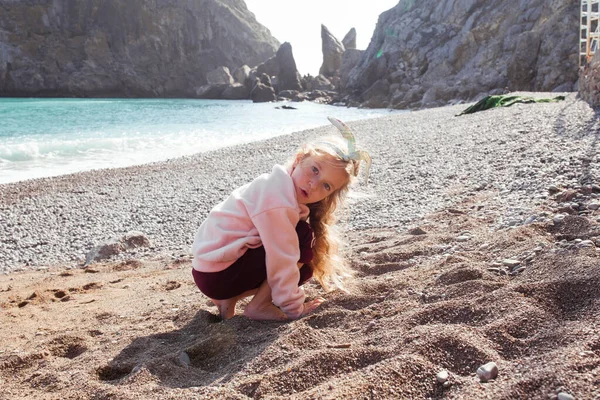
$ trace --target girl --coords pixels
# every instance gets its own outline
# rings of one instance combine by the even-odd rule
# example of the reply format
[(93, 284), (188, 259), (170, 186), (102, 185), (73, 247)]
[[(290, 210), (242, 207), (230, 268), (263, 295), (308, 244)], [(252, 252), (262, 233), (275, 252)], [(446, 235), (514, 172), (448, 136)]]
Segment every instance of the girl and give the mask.
[(321, 297), (305, 303), (304, 291), (300, 286), (314, 275), (325, 289), (336, 287), (343, 289), (342, 279), (351, 275), (350, 271), (338, 255), (338, 241), (331, 228), (335, 221), (334, 212), (347, 193), (350, 182), (358, 174), (360, 162), (365, 161), (367, 165), (367, 178), (372, 158), (364, 151), (356, 151), (354, 137), (349, 128), (339, 120), (328, 118), (340, 131), (344, 139), (336, 137), (303, 146), (287, 167), (275, 165), (270, 174), (261, 175), (252, 182), (237, 189), (225, 200), (213, 208), (198, 230), (192, 247), (193, 257), (193, 276), (198, 288), (214, 302), (224, 320), (234, 316), (237, 301), (248, 296), (254, 296), (245, 309), (244, 315), (252, 319), (267, 320), (295, 319), (308, 314), (325, 300)]

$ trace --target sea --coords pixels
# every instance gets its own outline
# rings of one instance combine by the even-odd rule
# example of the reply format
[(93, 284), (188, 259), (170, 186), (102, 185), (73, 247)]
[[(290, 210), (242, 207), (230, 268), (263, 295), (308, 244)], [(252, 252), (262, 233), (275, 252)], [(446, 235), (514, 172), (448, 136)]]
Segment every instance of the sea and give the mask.
[[(387, 115), (394, 111), (383, 109), (360, 109), (305, 102), (252, 103), (249, 99), (240, 101), (185, 99), (104, 99), (0, 98), (0, 184), (61, 175), (96, 169), (131, 166), (166, 160), (234, 145), (256, 141), (330, 124), (325, 117), (330, 116), (346, 121), (360, 120)], [(286, 110), (281, 106), (295, 107)]]

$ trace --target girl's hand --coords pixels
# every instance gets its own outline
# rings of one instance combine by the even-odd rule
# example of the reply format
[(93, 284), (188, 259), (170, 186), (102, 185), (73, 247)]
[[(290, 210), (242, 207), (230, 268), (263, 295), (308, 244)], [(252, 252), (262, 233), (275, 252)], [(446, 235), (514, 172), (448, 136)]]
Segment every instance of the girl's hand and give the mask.
[(326, 300), (322, 297), (317, 297), (319, 298), (314, 299), (303, 304), (304, 309), (301, 315), (302, 318), (310, 313), (322, 304)]

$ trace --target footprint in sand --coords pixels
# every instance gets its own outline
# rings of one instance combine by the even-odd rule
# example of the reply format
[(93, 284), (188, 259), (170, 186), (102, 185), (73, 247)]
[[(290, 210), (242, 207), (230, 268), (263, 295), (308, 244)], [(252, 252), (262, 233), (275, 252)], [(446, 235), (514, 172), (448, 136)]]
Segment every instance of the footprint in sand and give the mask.
[(209, 371), (214, 371), (233, 361), (231, 356), (232, 350), (235, 351), (236, 345), (235, 335), (231, 334), (219, 334), (218, 336), (209, 338), (198, 342), (187, 348), (183, 352), (178, 355), (178, 360), (185, 359), (184, 354), (188, 356), (190, 366)]
[(163, 286), (164, 290), (169, 291), (174, 290), (180, 287), (181, 287), (181, 283), (174, 281), (169, 281)]
[(88, 349), (83, 338), (75, 336), (70, 336), (66, 335), (64, 336), (60, 336), (48, 342), (46, 345), (51, 354), (55, 356), (64, 358), (73, 359), (79, 356), (88, 350)]

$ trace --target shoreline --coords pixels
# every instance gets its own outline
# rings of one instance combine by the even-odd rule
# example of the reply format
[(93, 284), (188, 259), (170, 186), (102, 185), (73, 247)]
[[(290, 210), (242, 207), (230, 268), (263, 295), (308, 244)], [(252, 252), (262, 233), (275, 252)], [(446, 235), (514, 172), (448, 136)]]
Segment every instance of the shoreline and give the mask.
[[(370, 151), (374, 161), (369, 186), (358, 183), (355, 195), (350, 198), (344, 227), (348, 231), (376, 228), (406, 229), (415, 219), (458, 202), (470, 193), (483, 190), (497, 190), (499, 204), (515, 203), (508, 215), (499, 217), (498, 227), (503, 225), (502, 220), (521, 218), (522, 213), (532, 212), (536, 201), (526, 196), (543, 196), (557, 174), (550, 159), (565, 162), (568, 156), (585, 157), (582, 147), (568, 142), (569, 138), (591, 145), (592, 138), (584, 132), (584, 121), (593, 121), (594, 111), (571, 92), (566, 101), (548, 104), (523, 104), (457, 117), (453, 116), (467, 107), (463, 104), (389, 115), (350, 123), (360, 145)], [(284, 163), (301, 143), (322, 135), (337, 134), (334, 126), (325, 126), (269, 139), (165, 161), (123, 168), (98, 170), (0, 185), (0, 216), (6, 223), (0, 229), (0, 240), (7, 245), (0, 252), (0, 264), (4, 272), (23, 267), (40, 267), (61, 264), (82, 265), (88, 252), (99, 243), (135, 231), (145, 233), (152, 245), (122, 254), (120, 258), (165, 255), (176, 257), (187, 254), (195, 231), (209, 210), (237, 187), (270, 170), (274, 163)], [(557, 94), (527, 93), (534, 96), (545, 97)], [(563, 109), (568, 109), (571, 115), (561, 115)]]

